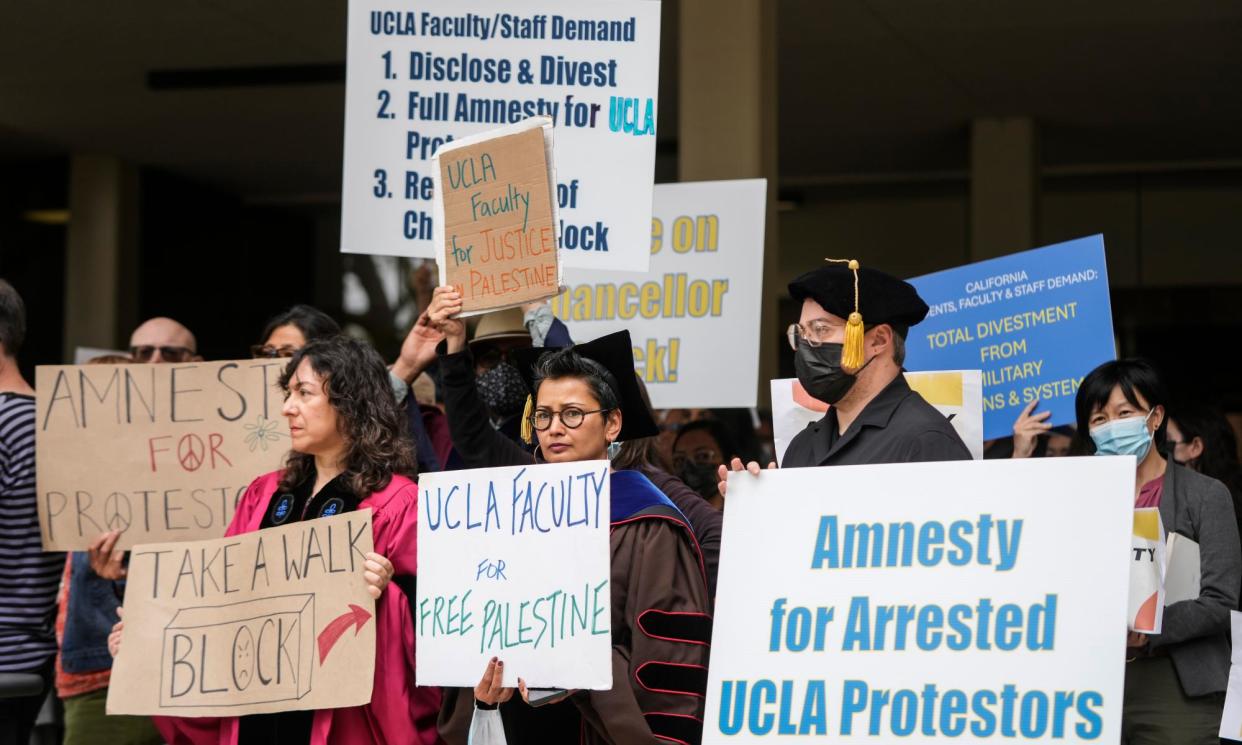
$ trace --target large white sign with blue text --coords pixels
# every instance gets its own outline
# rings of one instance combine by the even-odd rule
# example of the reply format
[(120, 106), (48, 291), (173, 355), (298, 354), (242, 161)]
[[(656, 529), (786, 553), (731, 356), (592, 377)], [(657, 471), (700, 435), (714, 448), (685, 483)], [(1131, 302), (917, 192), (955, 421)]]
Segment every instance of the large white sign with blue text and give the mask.
[(705, 743), (804, 742), (809, 735), (827, 742), (1118, 742), (1123, 689), (1134, 471), (1132, 456), (801, 468), (729, 474), (705, 720)]
[(654, 175), (660, 34), (660, 3), (656, 0), (543, 0), (519, 5), (505, 0), (424, 0), (416, 4), (385, 0), (349, 0), (341, 244), (344, 252), (435, 258), (432, 157), (441, 144), (538, 115), (550, 117), (554, 124), (557, 212), (564, 265), (594, 269), (646, 271)]

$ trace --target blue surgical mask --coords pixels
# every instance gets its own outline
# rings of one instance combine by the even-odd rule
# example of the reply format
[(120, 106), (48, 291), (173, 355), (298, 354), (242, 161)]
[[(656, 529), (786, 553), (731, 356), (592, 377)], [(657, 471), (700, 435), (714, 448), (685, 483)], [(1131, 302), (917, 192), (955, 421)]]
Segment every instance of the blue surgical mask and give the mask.
[(1154, 411), (1154, 409), (1144, 417), (1136, 416), (1114, 420), (1090, 429), (1089, 433), (1096, 447), (1096, 455), (1134, 455), (1140, 463), (1149, 452), (1152, 442), (1152, 436), (1147, 427), (1147, 423)]

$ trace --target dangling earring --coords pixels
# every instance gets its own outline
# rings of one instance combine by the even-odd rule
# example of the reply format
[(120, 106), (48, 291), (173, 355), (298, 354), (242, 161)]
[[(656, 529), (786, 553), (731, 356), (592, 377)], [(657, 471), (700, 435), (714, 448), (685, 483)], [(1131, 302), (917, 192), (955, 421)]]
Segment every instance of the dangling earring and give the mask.
[(607, 449), (608, 460), (614, 460), (619, 455), (621, 447), (621, 443), (617, 441), (608, 442)]
[(542, 454), (540, 450), (540, 446), (537, 442), (535, 448), (532, 454), (537, 464), (542, 462), (547, 463), (546, 459), (542, 460), (541, 459)]

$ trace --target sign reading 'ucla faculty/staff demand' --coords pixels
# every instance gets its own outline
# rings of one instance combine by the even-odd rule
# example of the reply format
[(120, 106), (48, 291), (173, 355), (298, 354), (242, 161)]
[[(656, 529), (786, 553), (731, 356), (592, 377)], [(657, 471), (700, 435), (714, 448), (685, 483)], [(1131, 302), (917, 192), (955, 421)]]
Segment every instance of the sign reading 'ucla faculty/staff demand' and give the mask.
[(655, 157), (661, 4), (653, 0), (541, 0), (532, 4), (505, 0), (422, 0), (415, 4), (390, 0), (349, 0), (341, 243), (343, 252), (430, 257), (437, 255), (432, 156), (443, 146), (461, 138), (537, 116), (549, 117), (555, 127), (557, 229), (566, 266), (603, 270), (646, 271)]
[(1011, 435), (1013, 422), (1028, 403), (1039, 399), (1038, 411), (1050, 409), (1054, 426), (1074, 422), (1073, 401), (1081, 380), (1092, 369), (1115, 356), (1111, 310), (1103, 238), (1096, 235), (909, 279), (930, 307), (928, 318), (910, 331), (906, 365), (909, 370), (983, 369), (984, 438), (989, 439)]

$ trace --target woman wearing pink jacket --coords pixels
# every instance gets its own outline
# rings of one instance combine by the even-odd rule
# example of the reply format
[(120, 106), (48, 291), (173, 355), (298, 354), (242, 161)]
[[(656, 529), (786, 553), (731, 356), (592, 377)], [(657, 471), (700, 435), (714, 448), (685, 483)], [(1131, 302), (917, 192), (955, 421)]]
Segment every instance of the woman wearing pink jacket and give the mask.
[[(364, 575), (370, 591), (377, 599), (375, 676), (371, 703), (362, 706), (221, 718), (155, 718), (162, 735), (172, 745), (247, 745), (252, 742), (327, 745), (338, 743), (436, 745), (439, 741), (435, 725), (440, 702), (439, 689), (414, 686), (415, 637), (410, 605), (416, 568), (417, 485), (411, 480), (417, 468), (412, 444), (406, 436), (382, 359), (371, 347), (341, 336), (312, 342), (295, 353), (280, 381), (287, 395), (282, 413), (287, 419), (292, 448), (284, 469), (256, 478), (240, 501), (226, 535), (234, 535), (358, 509), (371, 509), (375, 553), (369, 554)], [(116, 655), (122, 624), (118, 624), (110, 641)]]

